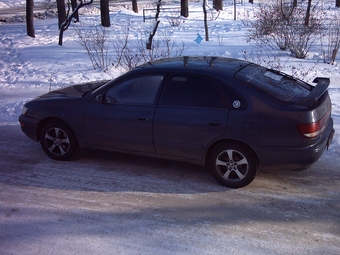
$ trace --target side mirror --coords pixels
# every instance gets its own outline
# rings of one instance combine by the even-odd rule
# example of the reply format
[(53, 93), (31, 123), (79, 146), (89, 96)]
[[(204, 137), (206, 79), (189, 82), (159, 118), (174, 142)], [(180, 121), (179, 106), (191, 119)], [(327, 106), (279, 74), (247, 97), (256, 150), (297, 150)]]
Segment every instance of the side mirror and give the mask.
[(99, 103), (104, 103), (104, 96), (101, 94), (100, 94), (96, 96), (96, 101)]
[(104, 94), (100, 94), (96, 96), (96, 102), (103, 104), (105, 103), (112, 104), (116, 104), (117, 102), (117, 100), (116, 99), (109, 96), (103, 95)]

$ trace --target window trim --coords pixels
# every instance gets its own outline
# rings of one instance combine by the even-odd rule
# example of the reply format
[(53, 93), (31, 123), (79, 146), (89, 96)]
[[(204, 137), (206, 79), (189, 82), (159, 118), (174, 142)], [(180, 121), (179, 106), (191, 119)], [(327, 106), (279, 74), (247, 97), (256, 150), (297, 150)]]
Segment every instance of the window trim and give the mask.
[(158, 89), (155, 95), (155, 97), (153, 103), (122, 103), (116, 102), (118, 103), (113, 103), (115, 106), (115, 104), (120, 105), (131, 105), (135, 106), (139, 105), (144, 106), (153, 106), (157, 105), (159, 96), (162, 90), (164, 82), (165, 82), (167, 76), (165, 72), (161, 72), (163, 73), (157, 73), (141, 74), (125, 77), (122, 79), (117, 80), (108, 88), (102, 93), (102, 94), (105, 99), (109, 90), (126, 82), (132, 80), (137, 79), (143, 77), (158, 76), (163, 77), (158, 87)]

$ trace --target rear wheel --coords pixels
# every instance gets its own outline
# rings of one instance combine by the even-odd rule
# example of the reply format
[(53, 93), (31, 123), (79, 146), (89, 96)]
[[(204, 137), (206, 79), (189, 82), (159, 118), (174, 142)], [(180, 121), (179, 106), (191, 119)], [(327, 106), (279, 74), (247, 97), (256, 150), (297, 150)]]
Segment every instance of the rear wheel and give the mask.
[(240, 188), (245, 186), (251, 183), (255, 177), (257, 172), (257, 162), (255, 157), (252, 151), (247, 147), (245, 145), (233, 142), (228, 143), (224, 143), (216, 146), (212, 151), (209, 157), (208, 161), (208, 165), (210, 168), (213, 176), (218, 182), (227, 187), (236, 188)]
[(74, 155), (76, 148), (77, 144), (76, 139), (71, 128), (63, 122), (59, 120), (54, 120), (46, 123), (43, 127), (40, 133), (40, 143), (42, 148), (47, 155), (53, 159), (58, 160), (69, 160)]

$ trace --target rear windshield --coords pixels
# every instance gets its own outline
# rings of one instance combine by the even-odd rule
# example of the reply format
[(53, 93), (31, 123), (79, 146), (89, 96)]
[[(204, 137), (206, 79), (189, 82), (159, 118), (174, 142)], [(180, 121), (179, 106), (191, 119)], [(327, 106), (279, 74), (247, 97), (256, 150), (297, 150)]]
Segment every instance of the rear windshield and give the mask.
[(244, 68), (239, 71), (235, 76), (236, 79), (245, 83), (250, 87), (255, 89), (266, 96), (270, 96), (282, 101), (290, 103), (295, 103), (298, 98), (305, 97), (310, 93), (311, 89), (310, 85), (299, 80), (296, 80), (291, 77), (272, 70), (267, 69), (254, 64), (250, 64)]

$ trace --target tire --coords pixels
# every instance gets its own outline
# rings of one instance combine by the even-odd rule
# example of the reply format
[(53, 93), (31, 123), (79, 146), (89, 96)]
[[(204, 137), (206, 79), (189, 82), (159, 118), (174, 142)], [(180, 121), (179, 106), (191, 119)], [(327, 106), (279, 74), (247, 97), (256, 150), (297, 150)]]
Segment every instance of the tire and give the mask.
[(44, 151), (50, 158), (63, 161), (70, 160), (75, 153), (77, 145), (77, 142), (74, 134), (71, 128), (63, 122), (59, 120), (53, 120), (46, 123), (42, 128), (40, 134), (40, 142), (41, 146)]
[(221, 184), (224, 186), (232, 188), (240, 188), (246, 186), (251, 183), (254, 179), (256, 175), (258, 168), (257, 161), (253, 153), (249, 148), (242, 144), (234, 142), (228, 143), (223, 143), (216, 146), (212, 151), (208, 159), (208, 166), (210, 169), (214, 178)]

